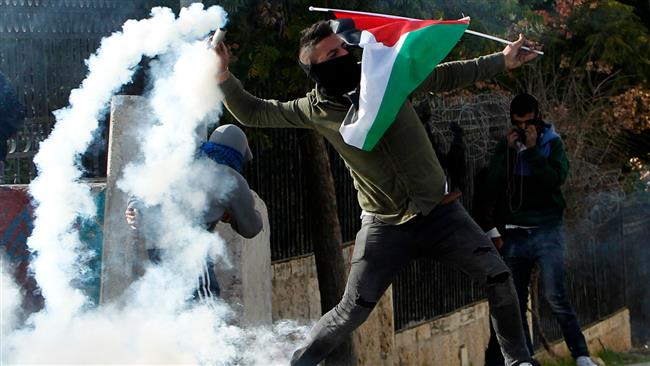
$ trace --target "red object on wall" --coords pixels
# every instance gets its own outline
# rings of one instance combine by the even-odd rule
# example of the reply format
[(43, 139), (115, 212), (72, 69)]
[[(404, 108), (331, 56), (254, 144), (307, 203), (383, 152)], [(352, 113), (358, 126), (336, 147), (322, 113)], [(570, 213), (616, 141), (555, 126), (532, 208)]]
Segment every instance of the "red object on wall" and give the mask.
[(43, 300), (35, 280), (28, 273), (30, 253), (27, 247), (27, 239), (30, 235), (33, 227), (32, 209), (26, 185), (18, 185), (16, 186), (0, 186), (0, 253), (9, 264), (13, 270), (16, 282), (23, 288), (25, 296), (23, 300), (22, 308), (27, 314), (43, 307)]

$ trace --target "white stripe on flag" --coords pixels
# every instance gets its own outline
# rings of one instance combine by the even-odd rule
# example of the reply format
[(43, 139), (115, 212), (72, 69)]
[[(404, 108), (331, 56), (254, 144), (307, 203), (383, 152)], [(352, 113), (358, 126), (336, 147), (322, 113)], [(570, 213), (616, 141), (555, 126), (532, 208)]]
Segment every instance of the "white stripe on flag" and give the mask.
[(358, 119), (354, 123), (346, 125), (342, 125), (339, 130), (345, 142), (358, 148), (362, 148), (366, 139), (367, 134), (376, 118), (384, 96), (394, 63), (405, 40), (409, 33), (404, 33), (393, 47), (387, 47), (377, 41), (372, 33), (364, 30), (361, 35), (359, 46), (363, 47), (361, 81), (359, 104)]

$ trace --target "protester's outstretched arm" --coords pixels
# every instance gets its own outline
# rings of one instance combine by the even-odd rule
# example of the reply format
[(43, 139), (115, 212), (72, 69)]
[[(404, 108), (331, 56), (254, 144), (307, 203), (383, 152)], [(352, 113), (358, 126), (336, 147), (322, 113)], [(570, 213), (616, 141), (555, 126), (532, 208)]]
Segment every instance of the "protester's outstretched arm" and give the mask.
[(311, 105), (307, 97), (287, 102), (280, 102), (276, 100), (267, 100), (255, 97), (245, 90), (240, 82), (228, 70), (230, 59), (229, 51), (222, 41), (215, 49), (219, 63), (219, 69), (216, 77), (224, 96), (224, 104), (236, 119), (245, 126), (256, 127), (295, 128), (311, 128), (311, 122), (303, 111), (310, 110)]
[(507, 46), (500, 52), (470, 60), (448, 62), (438, 65), (431, 74), (418, 88), (415, 92), (436, 92), (447, 91), (462, 87), (468, 86), (477, 81), (488, 79), (502, 72), (514, 69), (534, 59), (539, 55), (521, 49), (521, 46), (530, 44), (521, 34), (519, 39), (511, 45)]

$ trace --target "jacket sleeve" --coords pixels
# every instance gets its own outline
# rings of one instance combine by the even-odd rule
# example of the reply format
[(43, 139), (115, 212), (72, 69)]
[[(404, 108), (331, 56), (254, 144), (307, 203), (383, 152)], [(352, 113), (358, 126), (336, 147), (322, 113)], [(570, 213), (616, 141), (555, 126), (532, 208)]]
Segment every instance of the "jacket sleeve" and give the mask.
[(456, 61), (439, 64), (421, 85), (416, 89), (415, 93), (449, 91), (458, 88), (470, 85), (477, 81), (487, 79), (505, 71), (505, 61), (503, 53), (499, 52), (490, 55), (484, 56), (470, 60)]
[(487, 186), (489, 191), (495, 192), (505, 184), (507, 177), (507, 169), (510, 152), (505, 138), (498, 143), (490, 160), (487, 176)]
[(481, 222), (481, 227), (487, 231), (498, 226), (500, 220), (496, 216), (498, 200), (507, 185), (508, 174), (507, 167), (512, 165), (508, 163), (508, 159), (512, 160), (512, 152), (508, 147), (505, 139), (503, 139), (497, 145), (490, 161), (486, 175), (486, 194), (482, 204), (483, 206), (480, 213), (481, 217), (477, 220)]
[(311, 110), (310, 100), (306, 97), (287, 102), (280, 102), (276, 100), (267, 100), (256, 97), (244, 90), (240, 81), (232, 75), (220, 85), (221, 89), (224, 94), (224, 105), (237, 120), (245, 126), (254, 127), (289, 128), (311, 128), (311, 122), (308, 115)]
[(255, 208), (255, 201), (252, 193), (248, 185), (243, 177), (240, 177), (238, 186), (236, 188), (230, 200), (231, 226), (235, 231), (245, 238), (249, 239), (255, 237), (262, 229), (263, 225), (260, 213)]
[(568, 175), (569, 163), (562, 139), (558, 138), (550, 142), (551, 146), (551, 150), (548, 158), (544, 157), (537, 146), (525, 150), (530, 167), (532, 177), (544, 187), (551, 191), (557, 190), (566, 180)]

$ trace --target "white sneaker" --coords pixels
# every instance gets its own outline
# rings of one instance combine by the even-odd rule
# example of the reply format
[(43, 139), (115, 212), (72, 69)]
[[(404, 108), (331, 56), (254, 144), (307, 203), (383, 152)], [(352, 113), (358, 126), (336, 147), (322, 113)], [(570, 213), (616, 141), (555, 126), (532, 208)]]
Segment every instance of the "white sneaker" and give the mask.
[(591, 358), (587, 356), (581, 356), (576, 359), (576, 366), (598, 366), (597, 364), (593, 362)]

